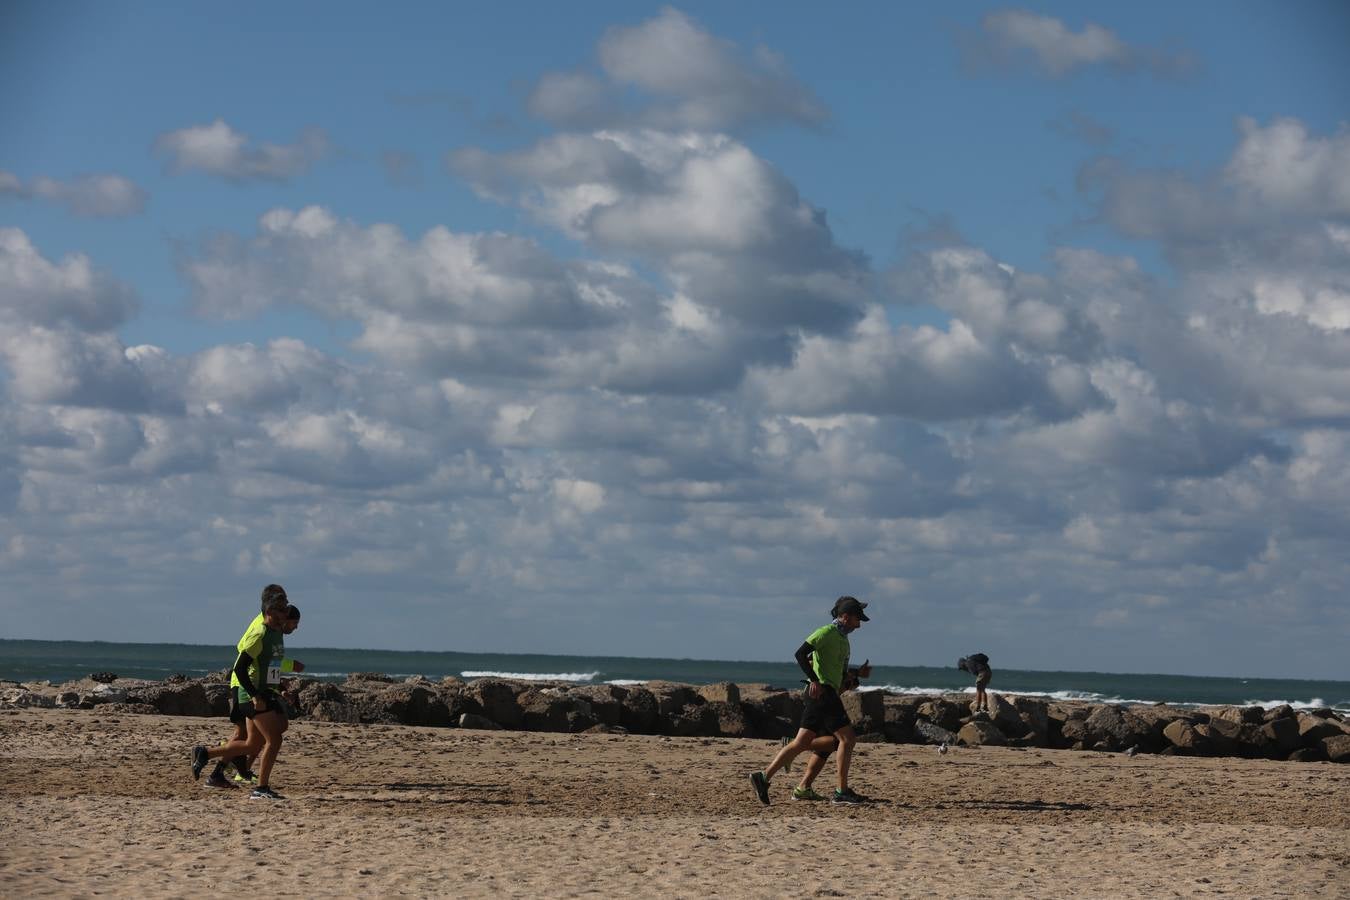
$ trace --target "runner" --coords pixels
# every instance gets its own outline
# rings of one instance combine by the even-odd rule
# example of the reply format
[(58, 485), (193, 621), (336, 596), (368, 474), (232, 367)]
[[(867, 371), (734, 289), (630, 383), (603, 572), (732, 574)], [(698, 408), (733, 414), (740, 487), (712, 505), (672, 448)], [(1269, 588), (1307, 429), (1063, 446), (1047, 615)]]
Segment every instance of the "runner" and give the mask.
[(749, 775), (757, 796), (764, 805), (770, 804), (769, 783), (775, 773), (802, 752), (810, 750), (814, 754), (792, 796), (799, 800), (825, 800), (811, 785), (830, 753), (837, 748), (838, 783), (831, 798), (834, 803), (851, 804), (867, 801), (848, 786), (848, 776), (856, 734), (839, 697), (847, 679), (865, 678), (871, 675), (871, 666), (866, 662), (855, 670), (849, 668), (850, 643), (847, 636), (869, 618), (863, 613), (867, 605), (850, 596), (839, 597), (832, 611), (835, 620), (812, 633), (794, 655), (808, 680), (807, 697), (798, 733), (792, 742), (781, 748), (765, 770)]
[(283, 630), (285, 626), (288, 603), (284, 589), (277, 585), (268, 585), (262, 592), (263, 613), (249, 625), (237, 646), (239, 652), (231, 679), (237, 705), (236, 713), (248, 721), (245, 740), (233, 740), (223, 745), (209, 749), (202, 745), (192, 748), (192, 777), (197, 778), (210, 759), (255, 755), (261, 750), (258, 784), (249, 797), (256, 799), (277, 800), (284, 799), (270, 788), (269, 777), (281, 745), (287, 722), (280, 710), (280, 698), (275, 689), (279, 687), (284, 655)]
[[(205, 782), (208, 787), (229, 789), (239, 785), (258, 784), (258, 778), (253, 769), (257, 757), (256, 753), (251, 756), (238, 756), (228, 760), (219, 760)], [(232, 737), (221, 744), (247, 740), (247, 719), (240, 713), (238, 699), (232, 689), (230, 719), (235, 725), (235, 731)], [(298, 628), (301, 613), (294, 604), (287, 606), (282, 634), (288, 636)], [(304, 664), (298, 660), (282, 659), (282, 673), (293, 671), (299, 673), (304, 671)], [(289, 722), (291, 716), (282, 699), (281, 710)], [(232, 779), (226, 775), (226, 768), (232, 768), (234, 772)], [(250, 627), (262, 621), (261, 614)]]

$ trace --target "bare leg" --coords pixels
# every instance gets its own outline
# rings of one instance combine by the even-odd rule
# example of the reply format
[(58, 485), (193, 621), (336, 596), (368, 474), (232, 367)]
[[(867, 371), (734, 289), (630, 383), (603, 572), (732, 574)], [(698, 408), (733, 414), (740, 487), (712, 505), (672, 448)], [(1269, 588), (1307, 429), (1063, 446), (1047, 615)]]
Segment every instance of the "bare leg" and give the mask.
[(799, 730), (793, 741), (782, 747), (764, 771), (765, 780), (771, 779), (774, 773), (782, 768), (799, 754), (810, 749), (812, 743), (817, 737), (816, 733), (803, 728)]
[(837, 758), (838, 780), (838, 788), (843, 791), (848, 789), (848, 776), (854, 744), (856, 743), (856, 734), (851, 725), (846, 725), (834, 733), (839, 740), (839, 746)]
[(829, 754), (835, 749), (838, 743), (836, 738), (831, 735), (823, 735), (816, 738), (809, 748), (812, 754), (803, 774), (799, 787), (803, 789), (810, 788), (815, 779), (822, 771)]
[(268, 787), (270, 773), (279, 751), (285, 729), (285, 717), (274, 711), (256, 714), (253, 720), (254, 724), (264, 741), (258, 771), (258, 788)]

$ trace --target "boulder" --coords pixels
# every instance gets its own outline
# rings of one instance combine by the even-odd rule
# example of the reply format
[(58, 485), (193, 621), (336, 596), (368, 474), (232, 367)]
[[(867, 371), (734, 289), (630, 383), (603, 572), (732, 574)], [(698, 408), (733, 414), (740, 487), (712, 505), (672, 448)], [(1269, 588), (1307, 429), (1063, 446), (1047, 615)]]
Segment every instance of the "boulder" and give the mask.
[(1286, 755), (1302, 745), (1302, 739), (1299, 732), (1297, 719), (1291, 716), (1270, 719), (1262, 727), (1262, 731), (1282, 755)]
[(1006, 735), (998, 728), (994, 721), (981, 718), (972, 720), (963, 725), (957, 735), (957, 742), (969, 746), (1005, 746), (1009, 743)]
[(692, 686), (670, 682), (658, 681), (646, 682), (645, 688), (651, 692), (657, 701), (658, 711), (661, 716), (668, 717), (681, 714), (686, 707), (703, 703), (703, 699)]
[(1150, 749), (1156, 749), (1152, 728), (1145, 722), (1125, 707), (1116, 705), (1100, 705), (1084, 721), (1088, 735), (1086, 739), (1094, 746), (1105, 745), (1104, 750), (1117, 751), (1134, 746), (1146, 746)]
[(717, 736), (719, 727), (718, 717), (710, 704), (697, 704), (691, 703), (678, 712), (664, 717), (664, 733), (674, 736), (699, 737)]
[(117, 680), (119, 676), (115, 673), (105, 671), (92, 673), (88, 676), (91, 681), (107, 684)]
[(1264, 718), (1265, 723), (1280, 719), (1296, 719), (1296, 713), (1289, 704), (1282, 704), (1265, 711)]
[(942, 698), (935, 698), (921, 703), (917, 709), (917, 717), (922, 719), (948, 732), (953, 732), (959, 728), (968, 711), (964, 704), (958, 704)]
[(742, 702), (762, 706), (770, 717), (788, 719), (795, 723), (799, 721), (804, 707), (804, 699), (801, 690), (764, 686), (744, 686), (741, 691)]
[(1298, 726), (1301, 741), (1305, 747), (1318, 747), (1324, 738), (1345, 734), (1338, 722), (1320, 716), (1308, 714), (1299, 714), (1298, 719)]
[[(1037, 698), (1018, 696), (1009, 701), (1016, 711), (1023, 727), (1023, 734), (1034, 737), (1034, 746), (1050, 747), (1051, 728), (1047, 702)], [(1017, 733), (1010, 729), (1005, 729), (1001, 728), (1006, 733)], [(999, 719), (995, 715), (995, 724), (1000, 724)]]
[(382, 673), (366, 672), (353, 672), (347, 674), (346, 679), (347, 683), (372, 682), (385, 683), (387, 684), (399, 681), (396, 677)]
[(1181, 753), (1193, 755), (1203, 755), (1209, 752), (1211, 748), (1210, 742), (1197, 731), (1197, 726), (1187, 719), (1177, 719), (1165, 727), (1163, 733), (1169, 744)]
[(627, 692), (622, 686), (603, 684), (577, 686), (570, 689), (569, 694), (588, 703), (592, 713), (599, 723), (610, 726), (618, 726), (622, 719), (623, 700)]
[[(82, 696), (82, 700), (96, 704), (128, 702), (128, 690), (120, 687), (115, 687), (107, 683), (101, 683), (92, 690)], [(138, 700), (132, 702), (144, 702)]]
[(1316, 748), (1309, 748), (1305, 747), (1294, 751), (1286, 757), (1287, 761), (1296, 762), (1317, 762), (1326, 760), (1325, 752), (1320, 746)]
[(652, 692), (644, 688), (638, 687), (629, 690), (623, 698), (619, 724), (633, 734), (655, 734), (658, 729), (658, 706), (656, 697)]
[(743, 738), (756, 736), (756, 732), (741, 703), (711, 701), (702, 708), (716, 720), (717, 734), (726, 737), (732, 737)]
[(931, 744), (955, 744), (958, 736), (951, 731), (934, 724), (923, 718), (917, 718), (914, 723), (913, 729), (916, 738), (923, 742)]
[(736, 684), (729, 682), (720, 682), (722, 683), (711, 684), (700, 686), (696, 692), (705, 700), (709, 702), (717, 702), (738, 705), (741, 701), (741, 696), (739, 688)]
[(49, 695), (32, 691), (25, 688), (19, 687), (17, 688), (9, 688), (0, 694), (0, 705), (19, 708), (53, 708), (56, 704), (55, 698)]
[(452, 721), (449, 708), (442, 698), (425, 682), (404, 682), (375, 693), (376, 701), (383, 704), (390, 715), (400, 724), (420, 726), (449, 726)]
[(206, 717), (212, 715), (212, 709), (208, 701), (202, 684), (196, 682), (151, 684), (124, 692), (126, 702), (141, 703), (154, 707), (160, 714)]
[(1202, 723), (1195, 726), (1196, 733), (1209, 742), (1213, 755), (1224, 756), (1232, 756), (1239, 755), (1240, 748), (1241, 726), (1236, 723), (1223, 719), (1212, 719), (1207, 723)]
[(311, 704), (305, 711), (305, 715), (314, 721), (353, 724), (359, 723), (360, 719), (359, 714), (353, 707), (344, 702), (340, 703), (332, 701), (324, 700)]
[(896, 743), (907, 743), (915, 741), (914, 728), (918, 703), (914, 697), (897, 697), (887, 694), (884, 699), (884, 705), (882, 731), (888, 741)]
[(508, 681), (492, 678), (483, 678), (471, 681), (465, 693), (474, 700), (482, 710), (482, 715), (506, 728), (519, 728), (523, 722), (523, 713), (517, 701), (518, 695), (525, 689), (521, 686)]
[(584, 730), (598, 723), (585, 699), (572, 696), (556, 688), (528, 689), (517, 698), (522, 711), (522, 727), (527, 730), (567, 733)]
[(1221, 719), (1239, 724), (1262, 724), (1265, 720), (1265, 710), (1259, 706), (1249, 706), (1245, 707), (1224, 707), (1211, 711), (1211, 717)]
[(881, 730), (885, 717), (885, 707), (883, 691), (845, 691), (840, 698), (846, 712), (856, 731), (862, 733)]
[(501, 730), (502, 726), (490, 719), (481, 715), (470, 713), (464, 713), (460, 718), (458, 723), (460, 728), (483, 730)]
[(1322, 750), (1331, 762), (1340, 763), (1350, 763), (1350, 734), (1341, 734), (1328, 737), (1322, 739), (1321, 744)]

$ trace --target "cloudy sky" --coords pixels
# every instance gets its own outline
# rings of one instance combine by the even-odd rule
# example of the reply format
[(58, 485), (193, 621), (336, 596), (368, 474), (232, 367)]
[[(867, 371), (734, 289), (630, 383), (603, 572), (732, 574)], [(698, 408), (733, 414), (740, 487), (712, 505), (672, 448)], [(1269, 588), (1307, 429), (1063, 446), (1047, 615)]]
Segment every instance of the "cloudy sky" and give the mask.
[(16, 3), (0, 9), (0, 616), (5, 637), (230, 643), (267, 582), (281, 581), (305, 612), (302, 645), (784, 660), (843, 592), (872, 604), (856, 651), (884, 663), (945, 665), (978, 648), (1003, 667), (1341, 678), (1350, 620), (1350, 112), (1349, 14), (1342, 3), (930, 4), (639, 3), (366, 5), (243, 3), (212, 11), (184, 4)]

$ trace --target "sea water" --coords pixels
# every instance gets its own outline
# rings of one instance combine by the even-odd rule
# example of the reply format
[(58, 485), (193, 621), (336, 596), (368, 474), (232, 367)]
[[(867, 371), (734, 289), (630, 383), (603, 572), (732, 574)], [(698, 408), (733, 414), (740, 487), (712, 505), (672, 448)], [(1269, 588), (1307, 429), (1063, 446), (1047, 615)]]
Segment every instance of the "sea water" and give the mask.
[[(402, 651), (297, 647), (295, 655), (306, 664), (305, 676), (339, 681), (352, 672), (376, 672), (399, 677), (422, 675), (434, 680), (449, 676), (467, 679), (486, 677), (628, 685), (657, 680), (702, 684), (727, 681), (797, 687), (802, 676), (794, 662), (769, 662), (523, 654)], [(1285, 702), (1296, 708), (1328, 707), (1350, 713), (1350, 682), (1286, 679), (1017, 670), (995, 666), (992, 690), (1002, 693), (1098, 702), (1276, 706)], [(161, 680), (173, 674), (195, 677), (221, 671), (234, 662), (234, 646), (19, 640), (0, 639), (0, 680), (64, 682), (107, 670), (123, 677)], [(971, 677), (955, 668), (874, 665), (867, 687), (901, 693), (973, 692)]]

